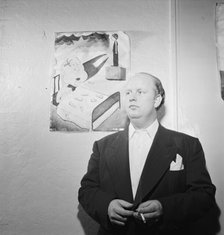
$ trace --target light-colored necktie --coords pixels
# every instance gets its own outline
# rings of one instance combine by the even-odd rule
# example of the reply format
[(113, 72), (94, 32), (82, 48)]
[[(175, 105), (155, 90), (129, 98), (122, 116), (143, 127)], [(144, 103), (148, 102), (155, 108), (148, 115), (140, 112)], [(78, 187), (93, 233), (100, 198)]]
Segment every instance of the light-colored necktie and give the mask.
[(133, 135), (130, 141), (130, 153), (131, 155), (129, 160), (130, 162), (130, 171), (132, 186), (133, 196), (135, 197), (139, 182), (142, 172), (148, 153), (151, 146), (151, 139), (149, 135), (146, 130), (136, 130)]

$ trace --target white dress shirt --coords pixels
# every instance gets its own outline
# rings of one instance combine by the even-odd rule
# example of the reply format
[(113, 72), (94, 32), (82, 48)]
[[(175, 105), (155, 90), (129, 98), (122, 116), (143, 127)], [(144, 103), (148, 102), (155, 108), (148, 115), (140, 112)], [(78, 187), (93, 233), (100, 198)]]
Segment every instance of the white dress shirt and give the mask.
[(155, 136), (159, 126), (157, 119), (147, 128), (145, 129), (135, 129), (131, 123), (130, 122), (129, 129), (129, 157), (130, 171), (131, 181), (132, 187), (133, 197), (135, 197), (139, 182), (145, 162)]

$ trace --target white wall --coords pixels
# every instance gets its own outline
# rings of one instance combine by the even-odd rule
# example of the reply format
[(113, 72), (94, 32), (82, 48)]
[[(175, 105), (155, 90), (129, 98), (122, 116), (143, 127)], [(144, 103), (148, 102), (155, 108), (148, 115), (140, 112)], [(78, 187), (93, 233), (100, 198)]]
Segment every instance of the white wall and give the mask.
[[(215, 29), (215, 1), (211, 0), (187, 1), (181, 0), (178, 5), (178, 23), (177, 27), (178, 35), (177, 34), (178, 42), (177, 46), (178, 54), (178, 76), (178, 111), (179, 129), (194, 134), (199, 137), (204, 149), (207, 162), (207, 166), (211, 175), (213, 181), (217, 188), (216, 198), (219, 206), (223, 212), (224, 206), (224, 179), (223, 175), (224, 167), (224, 150), (223, 146), (224, 142), (224, 100), (221, 99), (220, 79), (217, 67), (216, 54)], [(221, 213), (220, 222), (222, 228), (224, 224), (224, 218)], [(224, 234), (223, 229), (219, 234)]]
[[(81, 178), (85, 173), (93, 142), (108, 133), (61, 133), (49, 131), (50, 101), (50, 94), (51, 76), (54, 52), (54, 32), (104, 30), (141, 31), (137, 34), (132, 32), (132, 69), (149, 71), (162, 78), (167, 88), (169, 85), (169, 64), (167, 58), (169, 58), (169, 1), (140, 1), (135, 0), (129, 1), (75, 0), (5, 0), (0, 3), (1, 42), (0, 97), (0, 139), (1, 146), (0, 183), (1, 187), (0, 194), (0, 234), (9, 235), (38, 235), (42, 234), (51, 235), (71, 234), (80, 235), (85, 233), (78, 216), (87, 228), (87, 233), (93, 235), (95, 230), (94, 223), (87, 219), (85, 214), (78, 209), (77, 193)], [(172, 126), (172, 105), (168, 114), (167, 123)], [(172, 101), (172, 94), (167, 99)]]
[[(133, 55), (132, 70), (147, 71), (153, 73), (161, 78), (168, 93), (167, 102), (167, 114), (163, 121), (165, 125), (173, 128), (175, 124), (174, 90), (171, 74), (169, 61), (173, 53), (170, 53), (169, 14), (170, 1), (158, 0), (149, 0), (143, 1), (131, 0), (114, 1), (104, 0), (51, 0), (1, 0), (0, 5), (0, 153), (0, 234), (7, 235), (54, 235), (69, 234), (83, 235), (84, 231), (80, 219), (87, 229), (87, 234), (93, 235), (96, 228), (94, 222), (88, 219), (83, 211), (78, 209), (77, 192), (81, 178), (84, 174), (91, 151), (93, 141), (108, 133), (67, 133), (49, 132), (49, 115), (51, 66), (53, 62), (54, 44), (54, 32), (68, 31), (105, 30), (143, 31), (141, 38), (136, 37), (137, 33), (131, 34), (133, 38), (132, 51)], [(214, 34), (214, 1), (210, 0), (186, 1), (181, 0), (179, 16), (178, 59), (178, 128), (199, 136), (204, 147), (208, 166), (214, 182), (217, 186), (217, 199), (220, 207), (224, 209), (223, 194), (223, 181), (221, 174), (223, 167), (222, 151), (223, 129), (223, 102), (220, 98), (219, 81), (215, 59)], [(222, 216), (221, 223), (224, 224)]]

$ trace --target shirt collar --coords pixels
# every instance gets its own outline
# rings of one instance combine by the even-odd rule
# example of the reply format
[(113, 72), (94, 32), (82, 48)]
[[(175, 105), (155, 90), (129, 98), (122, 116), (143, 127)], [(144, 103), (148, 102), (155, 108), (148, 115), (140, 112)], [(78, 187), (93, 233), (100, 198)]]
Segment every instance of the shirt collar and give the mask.
[[(145, 130), (149, 136), (153, 139), (155, 136), (159, 126), (158, 120), (156, 119), (152, 124), (145, 129), (142, 129), (143, 130)], [(131, 139), (133, 135), (136, 130), (132, 124), (131, 122), (129, 125), (129, 139)], [(141, 131), (141, 128), (140, 130)]]

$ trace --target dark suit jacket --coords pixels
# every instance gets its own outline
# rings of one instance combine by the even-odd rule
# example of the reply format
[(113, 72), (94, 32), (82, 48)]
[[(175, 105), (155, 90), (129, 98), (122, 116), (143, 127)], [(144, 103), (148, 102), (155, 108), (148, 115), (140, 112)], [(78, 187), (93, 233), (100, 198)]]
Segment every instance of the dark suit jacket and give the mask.
[[(89, 163), (87, 172), (81, 182), (81, 186), (79, 190), (79, 201), (89, 215), (100, 224), (100, 229), (99, 234), (112, 234), (116, 235), (121, 234), (179, 234), (188, 234), (187, 229), (190, 223), (198, 219), (204, 215), (214, 203), (215, 186), (211, 182), (210, 177), (206, 169), (204, 154), (200, 143), (198, 139), (184, 134), (166, 129), (160, 125), (148, 155), (142, 174), (135, 199), (133, 199), (129, 168), (128, 145), (128, 130), (121, 131), (105, 137), (94, 143), (93, 150)], [(124, 227), (112, 225), (109, 221), (107, 213), (109, 204), (114, 199), (122, 199), (134, 203), (133, 210), (142, 202), (149, 200), (156, 199), (160, 201), (163, 207), (163, 215), (158, 222), (150, 221), (146, 225), (131, 218)], [(183, 159), (184, 169), (179, 171), (170, 171), (170, 163), (175, 160), (178, 153)]]

